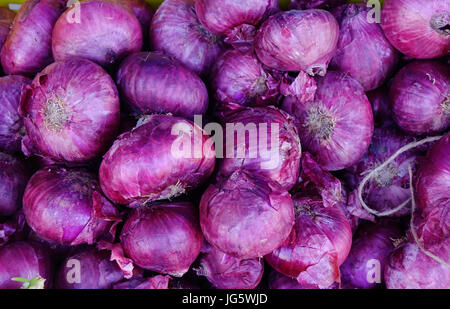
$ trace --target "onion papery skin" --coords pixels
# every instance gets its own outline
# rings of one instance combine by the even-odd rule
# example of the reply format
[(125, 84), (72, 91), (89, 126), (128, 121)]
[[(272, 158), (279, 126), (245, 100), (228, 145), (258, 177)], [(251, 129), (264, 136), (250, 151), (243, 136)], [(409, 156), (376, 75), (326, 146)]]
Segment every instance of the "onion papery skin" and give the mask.
[[(250, 108), (230, 114), (223, 122), (226, 123), (224, 147), (224, 159), (220, 160), (218, 173), (219, 177), (228, 177), (235, 171), (239, 169), (244, 169), (254, 173), (258, 173), (277, 182), (286, 190), (290, 190), (298, 180), (300, 160), (302, 151), (300, 142), (293, 118), (286, 113), (273, 107), (263, 107), (261, 108)], [(238, 130), (241, 123), (246, 127), (251, 128), (248, 135)], [(233, 149), (233, 154), (228, 154), (227, 148)], [(264, 146), (263, 138), (268, 138)], [(245, 156), (240, 150), (245, 148)], [(232, 146), (228, 144), (231, 140)], [(256, 127), (252, 128), (253, 123)]]
[(138, 114), (161, 113), (170, 113), (177, 116), (193, 119), (195, 115), (202, 115), (207, 111), (209, 99), (207, 88), (201, 79), (194, 73), (174, 59), (159, 53), (140, 52), (128, 56), (122, 63), (117, 75), (117, 83), (123, 100)]
[(10, 31), (10, 28), (16, 14), (15, 12), (8, 9), (9, 8), (1, 7), (0, 10), (0, 51)]
[(50, 288), (52, 284), (53, 278), (52, 280), (53, 270), (50, 261), (50, 256), (48, 251), (42, 246), (37, 243), (31, 242), (19, 241), (0, 247), (0, 289), (18, 289), (22, 287), (23, 283), (10, 280), (13, 278), (24, 278), (30, 280), (39, 276), (45, 280), (45, 288)]
[(269, 179), (256, 174), (252, 174), (242, 170), (237, 170), (229, 178), (220, 180), (217, 184), (210, 185), (201, 198), (200, 209), (200, 222), (204, 236), (209, 243), (224, 253), (240, 259), (249, 259), (261, 257), (271, 252), (280, 246), (288, 236), (294, 224), (294, 211), (292, 199), (288, 192), (277, 183)]
[(22, 119), (18, 112), (22, 88), (23, 87), (30, 84), (32, 81), (25, 77), (17, 75), (12, 75), (8, 76), (0, 77), (0, 91), (1, 95), (0, 100), (0, 151), (4, 151), (10, 153), (19, 153), (21, 149), (21, 141), (25, 130)]
[(185, 202), (165, 202), (141, 207), (134, 210), (126, 221), (120, 236), (122, 246), (127, 257), (131, 258), (136, 265), (145, 269), (178, 277), (180, 277), (188, 271), (191, 265), (199, 255), (202, 244), (204, 240), (199, 226), (196, 211), (191, 203)]
[[(116, 283), (117, 283), (123, 279), (123, 273), (117, 264), (113, 261), (109, 261), (109, 255), (107, 251), (99, 251), (91, 246), (87, 248), (77, 250), (78, 252), (69, 256), (62, 262), (57, 275), (56, 284), (55, 283), (57, 289), (110, 289)], [(79, 277), (77, 277), (77, 272), (79, 272)]]
[(338, 206), (324, 207), (323, 203), (320, 199), (295, 196), (293, 198), (296, 211), (295, 225), (288, 239), (277, 249), (265, 256), (265, 260), (277, 271), (287, 276), (296, 278), (301, 285), (310, 285), (316, 288), (324, 289), (336, 282), (340, 282), (339, 271), (339, 267), (345, 260), (350, 250), (352, 239), (352, 231), (348, 221), (342, 209)]
[(348, 4), (337, 8), (332, 12), (339, 24), (340, 33), (336, 53), (331, 62), (330, 67), (340, 71), (348, 73), (362, 85), (365, 91), (373, 90), (381, 86), (384, 82), (395, 70), (399, 56), (397, 51), (389, 42), (386, 38), (379, 24), (370, 21), (370, 12), (373, 8), (367, 7), (363, 4)]
[(373, 114), (370, 103), (367, 98), (361, 85), (351, 77), (341, 72), (330, 71), (324, 78), (318, 78), (316, 95), (314, 101), (301, 103), (293, 97), (286, 97), (281, 108), (295, 117), (298, 131), (303, 148), (313, 154), (320, 165), (326, 169), (332, 171), (340, 170), (352, 166), (361, 158), (367, 150), (371, 141), (374, 128)]
[(213, 247), (211, 247), (210, 251), (202, 256), (200, 260), (200, 268), (197, 273), (204, 276), (218, 289), (253, 289), (257, 287), (261, 280), (264, 269), (264, 263), (263, 259), (257, 258), (241, 260), (228, 255)]
[(275, 14), (270, 17), (262, 24), (257, 33), (255, 41), (255, 52), (262, 63), (271, 68), (283, 71), (304, 71), (311, 75), (318, 75), (322, 76), (326, 74), (328, 65), (335, 53), (339, 35), (339, 27), (337, 21), (328, 11), (311, 9), (302, 11), (294, 10)]
[(91, 174), (81, 169), (67, 169), (60, 167), (49, 167), (36, 172), (31, 178), (26, 187), (23, 199), (23, 208), (28, 225), (43, 239), (70, 245), (91, 244), (109, 231), (120, 218), (118, 211), (102, 194), (97, 179)]
[(105, 67), (109, 67), (131, 53), (140, 51), (143, 45), (143, 35), (140, 23), (132, 11), (124, 6), (119, 1), (99, 0), (90, 0), (79, 3), (80, 17), (80, 21), (74, 21), (72, 16), (77, 8), (73, 7), (66, 10), (61, 16), (56, 23), (53, 31), (52, 44), (53, 55), (57, 61), (66, 60), (73, 57), (84, 58), (95, 62)]
[(450, 71), (446, 65), (438, 62), (430, 61), (416, 61), (406, 65), (395, 76), (391, 86), (389, 95), (391, 104), (391, 108), (393, 117), (398, 126), (405, 131), (416, 135), (433, 134), (443, 131), (450, 127)]
[(52, 50), (51, 46), (52, 40), (52, 33), (55, 23), (62, 13), (65, 7), (64, 1), (60, 0), (27, 0), (21, 7), (15, 18), (10, 32), (4, 44), (0, 54), (3, 70), (8, 74), (19, 74), (32, 76), (40, 71), (53, 61)]
[(386, 36), (394, 47), (404, 54), (411, 58), (422, 59), (428, 59), (441, 57), (449, 54), (450, 50), (450, 32), (448, 28), (450, 24), (449, 0), (431, 0), (427, 1), (413, 0), (388, 0), (383, 6), (381, 14), (381, 25)]
[(84, 59), (73, 58), (66, 61), (56, 62), (50, 65), (35, 77), (32, 84), (23, 91), (19, 111), (24, 120), (27, 135), (23, 141), (23, 151), (28, 155), (34, 153), (58, 161), (82, 163), (96, 159), (104, 153), (114, 138), (119, 126), (120, 116), (120, 103), (117, 89), (111, 77), (99, 66), (94, 63)]
[(163, 51), (164, 53), (177, 59), (187, 67), (196, 73), (201, 76), (207, 76), (216, 59), (226, 48), (223, 37), (215, 35), (210, 32), (203, 27), (197, 17), (195, 10), (195, 0), (165, 0), (156, 12), (153, 18), (150, 29), (150, 42), (153, 49)]
[[(396, 222), (386, 222), (372, 223), (365, 223), (359, 227), (358, 231), (353, 240), (351, 251), (343, 265), (340, 266), (342, 284), (343, 288), (352, 289), (372, 289), (377, 287), (381, 287), (384, 281), (383, 276), (386, 263), (391, 252), (395, 249), (394, 245), (394, 241), (401, 238), (402, 234), (402, 229), (398, 226)], [(379, 275), (379, 279), (375, 277)]]
[[(147, 202), (167, 199), (171, 199), (199, 186), (213, 174), (215, 163), (215, 152), (213, 147), (207, 147), (210, 138), (204, 134), (203, 130), (192, 122), (181, 118), (167, 115), (150, 115), (142, 124), (131, 131), (121, 135), (104, 157), (100, 167), (100, 182), (104, 193), (114, 202), (125, 205), (135, 202)], [(177, 144), (185, 146), (179, 153)], [(200, 151), (196, 151), (197, 145), (203, 145)], [(179, 128), (175, 134), (171, 133), (174, 128)]]
[(11, 216), (22, 206), (22, 197), (30, 174), (26, 165), (18, 159), (8, 154), (0, 152), (0, 216)]

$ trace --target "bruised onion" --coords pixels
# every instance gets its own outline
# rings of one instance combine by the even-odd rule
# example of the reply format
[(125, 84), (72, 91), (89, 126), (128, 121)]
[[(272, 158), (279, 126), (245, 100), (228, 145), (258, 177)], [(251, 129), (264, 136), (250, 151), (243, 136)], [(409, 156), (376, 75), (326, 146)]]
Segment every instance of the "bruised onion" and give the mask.
[(0, 152), (0, 216), (11, 216), (22, 206), (22, 196), (28, 180), (29, 173), (25, 164), (18, 159), (8, 154)]
[(170, 276), (165, 276), (159, 275), (154, 277), (146, 278), (133, 278), (124, 282), (117, 283), (112, 287), (115, 289), (168, 289), (169, 284)]
[(119, 1), (89, 0), (73, 5), (63, 13), (56, 23), (53, 31), (52, 46), (53, 54), (56, 61), (66, 60), (72, 57), (81, 57), (95, 62), (103, 66), (109, 66), (130, 54), (141, 50), (143, 43), (143, 33), (139, 22), (137, 18), (131, 10), (123, 6)]
[(206, 112), (208, 105), (208, 93), (206, 87), (203, 82), (199, 77), (176, 60), (159, 53), (140, 52), (131, 55), (124, 60), (121, 65), (117, 75), (117, 83), (124, 101), (130, 105), (132, 109), (139, 113), (170, 113), (174, 115), (193, 119), (194, 115), (201, 115)]
[(204, 131), (200, 127), (188, 120), (168, 115), (150, 115), (147, 119), (141, 122), (139, 126), (131, 131), (121, 135), (104, 157), (99, 173), (101, 185), (104, 193), (113, 201), (120, 204), (129, 204), (134, 202), (170, 199), (180, 195), (187, 191), (195, 188), (203, 182), (212, 174), (215, 164), (215, 153), (207, 136), (203, 135)]
[(325, 77), (318, 78), (317, 89), (314, 100), (309, 102), (301, 102), (291, 96), (286, 98), (283, 103), (283, 109), (295, 117), (300, 138), (303, 148), (314, 155), (319, 164), (328, 170), (338, 170), (349, 167), (358, 161), (368, 149), (372, 136), (374, 127), (373, 116), (370, 103), (367, 98), (361, 85), (351, 77), (341, 72), (330, 71)]
[(145, 269), (154, 271), (179, 277), (186, 273), (199, 254), (203, 241), (203, 237), (198, 222), (196, 212), (192, 204), (185, 202), (168, 202), (149, 205), (142, 205), (142, 207), (135, 209), (125, 223), (120, 237), (122, 246), (127, 257), (131, 258), (136, 265)]
[(425, 1), (417, 0), (388, 0), (383, 6), (381, 14), (381, 25), (389, 41), (401, 52), (412, 58), (424, 59), (437, 58), (443, 56), (448, 55), (450, 51), (450, 19), (449, 2), (446, 0), (429, 0)]
[(242, 170), (238, 170), (228, 178), (219, 180), (217, 184), (210, 185), (201, 198), (200, 209), (200, 221), (203, 233), (207, 241), (221, 251), (236, 258), (247, 259), (261, 257), (271, 252), (280, 246), (288, 236), (294, 223), (294, 210), (291, 195), (277, 183), (265, 177)]
[(53, 61), (51, 46), (53, 28), (57, 20), (65, 8), (65, 1), (59, 0), (27, 0), (21, 7), (15, 18), (10, 32), (1, 51), (1, 61), (4, 71), (8, 74), (16, 74), (33, 75), (41, 70)]
[(66, 61), (56, 62), (46, 68), (34, 78), (33, 83), (23, 91), (19, 112), (24, 119), (27, 135), (23, 141), (23, 150), (28, 155), (33, 153), (59, 161), (78, 162), (83, 162), (95, 159), (105, 151), (114, 137), (119, 125), (120, 104), (116, 87), (110, 76), (99, 66), (87, 60), (74, 58)]
[(397, 124), (405, 131), (418, 135), (436, 133), (445, 130), (450, 127), (450, 71), (446, 65), (438, 62), (430, 61), (417, 61), (408, 64), (397, 73), (390, 88), (390, 98), (393, 117)]
[(4, 7), (1, 7), (0, 10), (0, 51), (10, 31), (10, 28), (16, 14), (16, 13)]
[(168, 55), (177, 59), (187, 67), (199, 75), (204, 76), (208, 74), (217, 57), (225, 48), (222, 37), (214, 34), (205, 29), (198, 19), (195, 10), (195, 0), (165, 0), (158, 9), (153, 18), (150, 29), (150, 41), (153, 48), (162, 51)]
[(331, 62), (330, 66), (348, 74), (358, 81), (363, 87), (365, 91), (373, 90), (379, 87), (393, 72), (396, 66), (398, 58), (398, 53), (385, 37), (380, 25), (370, 19), (370, 14), (371, 8), (367, 7), (363, 4), (348, 4), (339, 7), (332, 12), (339, 24), (340, 33), (336, 53)]
[(18, 153), (21, 149), (21, 141), (25, 130), (22, 119), (18, 113), (18, 109), (21, 95), (22, 87), (31, 83), (31, 82), (28, 78), (20, 76), (11, 75), (9, 76), (0, 77), (0, 91), (1, 95), (0, 100), (0, 151), (3, 151), (11, 153)]
[(263, 23), (257, 33), (255, 41), (255, 50), (257, 55), (261, 62), (271, 68), (283, 71), (304, 71), (311, 75), (325, 75), (327, 67), (335, 52), (339, 34), (339, 27), (337, 22), (329, 11), (311, 9), (302, 11), (294, 10), (273, 15)]
[(114, 223), (121, 220), (117, 210), (102, 194), (98, 182), (92, 174), (80, 169), (67, 169), (60, 167), (48, 167), (37, 172), (32, 176), (26, 187), (23, 199), (23, 207), (27, 222), (34, 231), (43, 239), (72, 245), (87, 243), (91, 244), (114, 227)]

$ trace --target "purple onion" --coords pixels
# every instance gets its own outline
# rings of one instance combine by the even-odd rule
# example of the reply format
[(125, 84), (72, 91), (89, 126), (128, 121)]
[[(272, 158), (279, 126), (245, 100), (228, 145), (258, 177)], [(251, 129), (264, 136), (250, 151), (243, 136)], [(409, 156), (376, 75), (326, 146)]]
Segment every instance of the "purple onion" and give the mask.
[(27, 155), (34, 153), (59, 161), (78, 162), (85, 162), (96, 158), (103, 154), (116, 134), (119, 124), (119, 99), (116, 87), (110, 76), (99, 66), (87, 60), (81, 59), (70, 59), (66, 61), (53, 63), (36, 76), (31, 85), (27, 87), (22, 96), (19, 112), (24, 119), (27, 135), (23, 142), (23, 150)]
[(154, 12), (151, 6), (144, 0), (118, 0), (121, 4), (129, 9), (134, 13), (138, 20), (140, 24), (143, 31), (143, 41), (147, 40), (148, 34), (149, 29)]
[(8, 9), (9, 8), (1, 7), (0, 10), (0, 51), (10, 31), (10, 28), (16, 14), (15, 12)]
[[(103, 66), (109, 66), (130, 54), (141, 50), (143, 43), (143, 35), (140, 23), (137, 18), (131, 10), (123, 6), (119, 1), (99, 0), (89, 0), (74, 5), (65, 11), (57, 21), (54, 28), (52, 40), (52, 48), (54, 57), (57, 61), (66, 60), (72, 57), (81, 57), (95, 62)], [(79, 20), (77, 20), (76, 10), (79, 10)]]
[(143, 52), (133, 54), (126, 58), (122, 63), (117, 75), (117, 83), (123, 99), (134, 110), (138, 113), (170, 113), (174, 115), (193, 119), (194, 115), (201, 115), (205, 113), (209, 103), (207, 87), (199, 77), (176, 60), (159, 53), (152, 53)]
[(279, 13), (272, 16), (262, 24), (256, 35), (255, 44), (255, 50), (257, 55), (261, 62), (271, 68), (283, 71), (304, 71), (311, 75), (317, 74), (321, 76), (325, 75), (328, 64), (331, 60), (335, 52), (339, 34), (339, 27), (333, 15), (325, 10), (311, 10), (299, 11), (295, 10)]
[(25, 215), (24, 215), (22, 210), (18, 210), (13, 216), (5, 218), (0, 218), (0, 247), (8, 243), (16, 241), (23, 240), (27, 239), (29, 233), (29, 229), (26, 223)]
[(204, 28), (199, 21), (196, 14), (194, 6), (195, 0), (165, 0), (158, 9), (153, 18), (150, 30), (150, 41), (153, 48), (162, 51), (168, 55), (177, 59), (187, 67), (196, 73), (202, 76), (206, 76), (218, 56), (225, 48), (222, 37), (213, 34)]

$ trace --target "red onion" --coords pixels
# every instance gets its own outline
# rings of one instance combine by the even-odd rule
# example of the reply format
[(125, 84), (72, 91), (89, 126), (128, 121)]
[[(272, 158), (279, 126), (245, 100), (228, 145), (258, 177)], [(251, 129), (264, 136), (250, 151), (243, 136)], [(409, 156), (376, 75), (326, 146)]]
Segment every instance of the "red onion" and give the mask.
[(64, 1), (60, 0), (27, 0), (21, 7), (15, 18), (10, 32), (1, 51), (1, 61), (4, 71), (8, 74), (16, 74), (33, 75), (41, 70), (53, 61), (51, 46), (53, 28), (58, 18), (64, 9)]
[(123, 279), (123, 273), (115, 262), (110, 261), (109, 258), (108, 252), (104, 251), (99, 251), (96, 249), (91, 247), (89, 248), (80, 250), (76, 253), (71, 255), (64, 260), (61, 265), (57, 275), (56, 284), (56, 289), (110, 289), (116, 283)]
[(293, 97), (287, 97), (283, 103), (283, 109), (296, 117), (297, 126), (302, 146), (308, 151), (314, 155), (319, 164), (328, 170), (338, 170), (349, 167), (358, 161), (364, 154), (368, 148), (372, 137), (374, 124), (371, 106), (360, 84), (345, 73), (331, 71), (324, 77), (318, 79), (317, 90), (314, 101), (301, 103)]
[(274, 6), (276, 6), (278, 1), (270, 0), (231, 0), (227, 1), (217, 0), (196, 0), (195, 7), (198, 18), (204, 27), (213, 33), (226, 36), (225, 42), (238, 46), (247, 45), (252, 45), (256, 31), (256, 26), (266, 17), (274, 11)]
[(192, 204), (185, 202), (168, 202), (149, 205), (144, 205), (140, 208), (135, 209), (125, 223), (120, 237), (123, 248), (126, 255), (133, 260), (135, 264), (145, 269), (180, 277), (188, 271), (191, 265), (199, 255), (203, 240), (196, 213)]
[(140, 24), (143, 31), (143, 41), (147, 40), (148, 34), (149, 29), (154, 12), (150, 5), (144, 0), (118, 0), (122, 5), (128, 8), (134, 13), (138, 20)]
[(445, 130), (450, 127), (450, 72), (447, 66), (438, 62), (426, 61), (420, 62), (416, 61), (409, 64), (402, 68), (397, 74), (394, 79), (390, 89), (390, 98), (393, 115), (395, 121), (403, 130), (417, 135), (426, 134), (431, 134)]
[[(97, 63), (103, 66), (109, 66), (123, 58), (129, 54), (140, 51), (143, 44), (143, 35), (141, 27), (138, 20), (131, 10), (126, 8), (117, 1), (99, 0), (82, 1), (78, 6), (74, 5), (63, 13), (56, 23), (53, 31), (52, 46), (53, 53), (56, 60), (66, 60), (72, 57), (79, 57), (88, 59)], [(79, 20), (73, 20), (74, 10), (80, 9)]]
[(131, 131), (120, 136), (105, 156), (100, 168), (100, 183), (105, 194), (113, 201), (120, 204), (128, 204), (141, 201), (151, 201), (169, 199), (173, 198), (195, 188), (202, 183), (212, 174), (215, 164), (215, 153), (213, 148), (208, 146), (210, 142), (209, 137), (205, 136), (201, 128), (189, 121), (181, 118), (165, 115), (151, 115), (139, 126)]
[(417, 0), (388, 0), (383, 6), (381, 14), (381, 25), (389, 41), (400, 51), (410, 57), (414, 58), (425, 59), (436, 58), (447, 55), (450, 51), (450, 32), (449, 28), (450, 22), (449, 2), (445, 0), (429, 0), (425, 1)]
[(289, 8), (292, 9), (302, 9), (321, 8), (328, 8), (342, 4), (346, 2), (346, 0), (290, 0)]
[(55, 160), (73, 162), (83, 162), (95, 159), (102, 154), (109, 145), (114, 136), (119, 125), (119, 100), (116, 87), (110, 76), (99, 66), (87, 60), (81, 59), (70, 59), (66, 61), (53, 63), (36, 76), (31, 85), (27, 87), (22, 96), (19, 113), (23, 116), (27, 134), (23, 146), (26, 154), (36, 153), (42, 156), (46, 156)]
[(243, 260), (230, 256), (213, 247), (211, 247), (209, 251), (200, 259), (200, 267), (197, 271), (198, 274), (204, 276), (218, 289), (253, 289), (257, 287), (262, 277), (264, 269), (264, 260), (257, 258)]
[(264, 64), (271, 68), (284, 71), (304, 71), (311, 75), (317, 74), (321, 76), (325, 75), (327, 67), (335, 52), (339, 34), (339, 27), (335, 19), (330, 12), (319, 10), (309, 10), (301, 11), (293, 10), (276, 14), (263, 23), (257, 33), (255, 41), (255, 50), (258, 57)]
[(0, 216), (11, 216), (22, 206), (22, 196), (26, 186), (29, 177), (29, 173), (24, 163), (8, 154), (0, 152)]
[(340, 33), (336, 53), (331, 62), (330, 66), (348, 74), (358, 81), (363, 87), (365, 91), (373, 90), (379, 87), (393, 72), (396, 66), (398, 59), (398, 53), (385, 37), (380, 25), (374, 22), (369, 19), (372, 8), (368, 7), (364, 4), (347, 4), (339, 7), (332, 12), (339, 24)]
[(0, 151), (3, 151), (13, 153), (20, 153), (22, 136), (25, 130), (24, 129), (23, 122), (18, 112), (19, 105), (22, 87), (31, 83), (29, 79), (24, 77), (11, 75), (9, 76), (0, 77), (0, 91), (1, 95), (0, 102)]
[(10, 28), (15, 17), (16, 13), (4, 7), (1, 7), (0, 10), (0, 51), (10, 31)]
[(133, 109), (139, 113), (171, 113), (174, 115), (193, 119), (193, 115), (201, 115), (206, 112), (208, 105), (208, 92), (203, 82), (199, 77), (176, 60), (159, 53), (152, 53), (142, 52), (133, 54), (126, 58), (122, 63), (117, 75), (117, 83), (123, 99)]
[(165, 0), (158, 9), (153, 18), (150, 30), (150, 41), (153, 48), (160, 50), (177, 59), (187, 67), (199, 75), (204, 76), (208, 74), (217, 57), (225, 48), (222, 37), (212, 34), (202, 26), (197, 17), (194, 6), (194, 0)]
[(383, 277), (385, 266), (387, 262), (389, 254), (394, 250), (394, 241), (400, 239), (402, 232), (396, 222), (391, 222), (385, 221), (377, 224), (371, 223), (366, 223), (360, 227), (354, 239), (350, 253), (344, 264), (340, 267), (342, 282), (344, 288), (356, 288), (369, 289), (381, 286), (384, 281)]
[(87, 243), (91, 244), (101, 236), (108, 232), (120, 218), (116, 209), (101, 193), (98, 183), (94, 176), (82, 170), (74, 169), (69, 170), (58, 167), (50, 167), (39, 171), (33, 175), (27, 185), (23, 199), (23, 207), (27, 222), (30, 226), (41, 238), (66, 244), (75, 245)]
[(115, 289), (168, 289), (170, 277), (166, 276), (159, 275), (154, 277), (146, 278), (134, 278), (127, 281), (116, 284), (112, 287)]
[(204, 236), (209, 243), (228, 255), (241, 259), (248, 259), (261, 257), (271, 252), (280, 246), (288, 236), (294, 223), (294, 212), (292, 200), (288, 192), (277, 183), (269, 179), (256, 174), (251, 174), (241, 169), (232, 174), (229, 178), (221, 180), (216, 184), (210, 185), (203, 195), (200, 204), (200, 222)]
[[(51, 267), (49, 252), (45, 248), (38, 244), (33, 242), (15, 242), (0, 248), (0, 289), (18, 289), (22, 287), (26, 287), (30, 289), (50, 288), (52, 283), (52, 265)], [(21, 282), (11, 279), (20, 278), (27, 282)]]
[[(257, 108), (245, 109), (232, 114), (225, 118), (224, 122), (227, 123), (225, 130), (225, 158), (221, 161), (218, 172), (220, 177), (227, 177), (232, 174), (235, 170), (242, 168), (251, 172), (256, 172), (277, 182), (286, 190), (290, 190), (296, 182), (299, 174), (299, 166), (301, 154), (301, 146), (295, 126), (293, 118), (286, 113), (273, 107), (266, 108)], [(250, 129), (248, 134), (239, 128), (241, 126)]]
[(243, 106), (263, 106), (272, 104), (277, 102), (279, 95), (279, 82), (274, 78), (269, 70), (265, 69), (253, 53), (248, 52), (244, 53), (237, 50), (229, 50), (222, 54), (217, 60), (211, 72), (211, 86), (215, 96), (215, 99), (222, 103), (218, 108), (226, 107), (227, 103), (236, 103)]

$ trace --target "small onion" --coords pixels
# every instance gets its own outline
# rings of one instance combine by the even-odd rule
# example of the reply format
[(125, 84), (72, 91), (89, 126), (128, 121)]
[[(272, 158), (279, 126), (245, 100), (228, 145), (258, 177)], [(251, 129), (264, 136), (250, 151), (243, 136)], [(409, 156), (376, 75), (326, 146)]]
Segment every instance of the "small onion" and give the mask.
[(295, 117), (300, 138), (303, 148), (314, 155), (319, 164), (328, 170), (334, 171), (349, 167), (358, 161), (368, 149), (372, 137), (374, 126), (373, 115), (370, 104), (360, 84), (349, 76), (341, 72), (330, 71), (325, 77), (318, 79), (316, 95), (314, 101), (301, 103), (293, 97), (286, 97), (283, 103), (283, 109)]
[[(24, 283), (11, 280), (14, 278), (22, 278), (28, 280), (37, 279), (38, 277), (42, 278), (36, 281), (34, 286), (27, 286), (31, 289), (42, 288), (50, 288), (52, 284), (52, 269), (49, 252), (42, 246), (33, 242), (15, 242), (0, 248), (0, 289), (18, 289), (24, 286)], [(41, 286), (42, 282), (45, 285)]]
[(22, 197), (29, 177), (29, 173), (24, 163), (8, 154), (0, 152), (0, 216), (11, 216), (22, 206)]
[(200, 221), (203, 233), (207, 241), (224, 253), (240, 259), (248, 259), (261, 257), (271, 252), (280, 246), (288, 236), (294, 223), (294, 212), (292, 199), (288, 192), (277, 183), (269, 179), (256, 174), (251, 174), (241, 169), (232, 174), (229, 178), (221, 180), (216, 184), (210, 185), (201, 198), (200, 209)]
[(117, 210), (101, 193), (99, 185), (93, 175), (82, 170), (74, 169), (69, 170), (58, 167), (50, 167), (34, 173), (26, 187), (23, 199), (23, 207), (27, 222), (34, 231), (43, 239), (72, 245), (85, 244), (91, 244), (109, 231), (120, 218)]
[(115, 284), (112, 289), (168, 289), (169, 285), (170, 276), (157, 275), (153, 277), (147, 278), (133, 278), (127, 281)]
[(53, 27), (64, 9), (64, 1), (58, 0), (27, 0), (21, 7), (15, 18), (10, 32), (1, 51), (1, 61), (4, 71), (8, 74), (16, 74), (33, 75), (41, 70), (53, 61), (51, 46)]
[(134, 202), (170, 199), (182, 194), (187, 191), (195, 188), (205, 181), (214, 171), (215, 161), (215, 151), (210, 147), (206, 147), (209, 143), (209, 137), (205, 136), (201, 128), (189, 121), (184, 119), (167, 115), (151, 115), (139, 126), (131, 131), (120, 136), (105, 156), (101, 165), (99, 173), (101, 186), (106, 195), (113, 201), (120, 204), (129, 204)]
[(381, 25), (389, 41), (401, 52), (412, 58), (424, 59), (437, 58), (443, 56), (448, 55), (450, 51), (450, 13), (448, 0), (388, 0), (383, 6), (381, 14)]
[(134, 110), (138, 113), (170, 113), (174, 115), (193, 119), (194, 115), (201, 115), (206, 112), (208, 105), (208, 92), (206, 86), (199, 77), (176, 60), (159, 53), (140, 52), (131, 55), (124, 60), (121, 65), (117, 75), (117, 83), (123, 99)]
[(154, 271), (179, 277), (186, 273), (199, 254), (203, 241), (203, 237), (198, 222), (196, 212), (192, 204), (185, 202), (169, 202), (167, 203), (159, 203), (151, 205), (144, 205), (140, 208), (135, 209), (125, 223), (120, 237), (122, 246), (127, 257), (131, 258), (137, 265), (145, 269)]
[(389, 93), (393, 118), (402, 130), (418, 135), (436, 133), (445, 130), (450, 127), (450, 71), (446, 65), (438, 62), (428, 61), (421, 62), (417, 61), (406, 65), (396, 75), (391, 86)]
[(16, 14), (15, 12), (8, 9), (9, 8), (1, 7), (0, 10), (0, 51), (10, 31), (10, 28)]
[[(118, 1), (102, 0), (89, 0), (73, 6), (65, 11), (58, 20), (55, 25), (53, 33), (52, 44), (53, 55), (57, 61), (65, 60), (72, 57), (81, 57), (95, 62), (103, 66), (109, 66), (131, 53), (140, 51), (143, 44), (143, 35), (141, 27), (137, 18), (130, 9), (124, 7)], [(74, 10), (80, 10), (79, 21), (74, 16)]]
[(311, 75), (317, 74), (321, 76), (325, 75), (328, 64), (331, 60), (335, 52), (339, 34), (339, 27), (337, 22), (330, 12), (322, 10), (313, 10), (299, 11), (295, 10), (279, 13), (272, 16), (262, 24), (256, 35), (255, 44), (255, 50), (257, 55), (261, 62), (271, 68), (284, 71), (304, 71)]
[(150, 29), (150, 41), (153, 48), (161, 51), (177, 59), (187, 67), (199, 75), (204, 76), (208, 74), (210, 69), (218, 56), (225, 48), (222, 37), (213, 34), (204, 28), (199, 21), (196, 14), (194, 6), (194, 0), (165, 0), (158, 9), (154, 15)]
[(26, 85), (30, 84), (32, 82), (28, 78), (16, 75), (12, 75), (8, 76), (0, 77), (0, 91), (1, 95), (0, 100), (0, 151), (3, 151), (13, 153), (18, 153), (21, 149), (21, 142), (24, 132), (24, 127), (23, 122), (18, 112), (19, 105), (22, 89)]
[(35, 77), (32, 84), (26, 88), (22, 95), (19, 112), (24, 119), (27, 135), (23, 141), (24, 151), (27, 155), (34, 153), (59, 161), (78, 162), (84, 162), (95, 159), (104, 152), (115, 135), (119, 125), (119, 111), (120, 107), (117, 89), (111, 77), (99, 66), (87, 60), (81, 59), (70, 59), (66, 61), (53, 63)]

